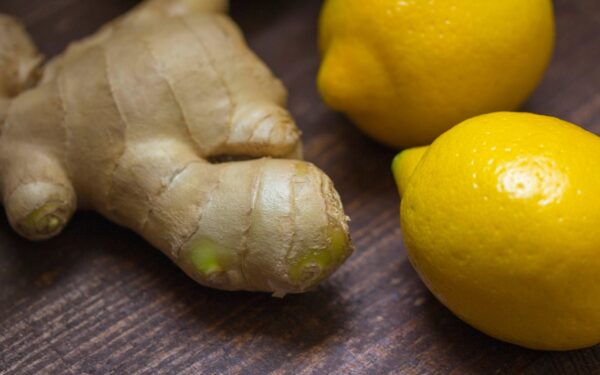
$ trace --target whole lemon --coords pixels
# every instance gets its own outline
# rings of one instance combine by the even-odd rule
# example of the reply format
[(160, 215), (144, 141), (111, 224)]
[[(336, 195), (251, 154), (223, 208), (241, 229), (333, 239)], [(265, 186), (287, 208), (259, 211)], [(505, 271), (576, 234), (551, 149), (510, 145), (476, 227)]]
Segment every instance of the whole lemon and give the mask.
[(516, 109), (530, 94), (539, 82), (550, 58), (554, 42), (554, 27), (552, 3), (548, 0), (327, 0), (321, 12), (319, 41), (322, 54), (322, 63), (318, 77), (318, 86), (324, 100), (330, 107), (346, 113), (366, 134), (383, 143), (397, 147), (425, 145), (457, 123), (473, 116), (489, 112)]
[[(461, 319), (482, 331), (501, 340), (536, 349), (563, 350), (587, 347), (600, 342), (600, 138), (574, 125), (555, 118), (532, 114), (503, 112), (480, 116), (463, 122), (441, 136), (426, 150), (418, 149), (403, 151), (392, 164), (401, 190), (401, 226), (411, 262), (432, 293)], [(411, 153), (423, 155), (419, 161)]]

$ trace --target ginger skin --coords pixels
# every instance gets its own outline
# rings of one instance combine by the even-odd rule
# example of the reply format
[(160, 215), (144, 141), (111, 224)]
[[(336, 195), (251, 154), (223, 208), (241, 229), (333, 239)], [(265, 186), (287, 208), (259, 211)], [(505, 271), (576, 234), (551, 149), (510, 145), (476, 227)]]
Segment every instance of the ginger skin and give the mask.
[[(24, 89), (32, 84), (28, 74), (0, 78), (3, 123), (0, 136), (0, 190), (11, 226), (27, 239), (40, 240), (60, 234), (76, 209), (93, 209), (114, 222), (134, 230), (169, 257), (190, 276), (204, 285), (227, 290), (267, 291), (277, 295), (307, 291), (329, 276), (352, 252), (347, 223), (340, 200), (329, 178), (312, 164), (293, 158), (301, 158), (300, 134), (285, 108), (286, 92), (282, 85), (247, 47), (238, 27), (224, 14), (227, 3), (221, 0), (149, 0), (84, 40), (72, 44), (65, 53), (48, 62), (38, 85), (17, 95), (13, 88)], [(0, 19), (21, 41), (13, 44), (0, 40), (0, 54), (15, 57), (2, 63), (7, 67), (34, 71), (40, 59), (22, 29), (9, 18)], [(212, 164), (208, 159), (224, 156), (255, 158), (251, 160)]]
[(40, 71), (38, 67), (42, 59), (34, 45), (19, 22), (8, 16), (0, 14), (0, 124), (4, 121), (5, 115), (11, 98), (35, 83), (39, 77)]

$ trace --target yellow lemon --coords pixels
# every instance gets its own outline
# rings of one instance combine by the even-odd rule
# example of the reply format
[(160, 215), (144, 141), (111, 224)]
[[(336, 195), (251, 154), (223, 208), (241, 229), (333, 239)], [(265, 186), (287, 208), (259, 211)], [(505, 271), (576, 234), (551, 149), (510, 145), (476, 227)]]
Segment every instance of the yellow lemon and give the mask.
[(458, 125), (442, 135), (426, 150), (419, 149), (403, 151), (392, 164), (401, 190), (401, 226), (411, 262), (432, 293), (461, 319), (482, 331), (498, 339), (535, 349), (564, 350), (590, 346), (600, 342), (600, 138), (574, 125), (555, 118), (525, 113), (501, 112), (472, 118)]
[(383, 143), (397, 147), (425, 145), (457, 123), (473, 116), (496, 111), (516, 109), (530, 94), (538, 83), (547, 65), (554, 43), (554, 24), (551, 0), (327, 0), (321, 12), (319, 41), (322, 54), (322, 63), (318, 77), (318, 87), (326, 103), (333, 108), (346, 113), (366, 134)]

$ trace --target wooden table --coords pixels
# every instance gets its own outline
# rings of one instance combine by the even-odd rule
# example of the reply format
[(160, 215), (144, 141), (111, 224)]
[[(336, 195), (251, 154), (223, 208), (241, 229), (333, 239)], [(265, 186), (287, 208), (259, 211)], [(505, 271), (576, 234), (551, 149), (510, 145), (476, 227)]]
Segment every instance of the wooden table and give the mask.
[[(315, 78), (319, 62), (315, 41), (320, 1), (233, 0), (232, 13), (245, 32), (252, 47), (282, 79), (290, 91), (290, 109), (304, 133), (306, 156), (331, 175), (352, 218), (351, 229), (357, 252), (331, 279), (314, 292), (277, 299), (264, 294), (222, 292), (200, 287), (140, 238), (92, 213), (79, 213), (61, 237), (42, 243), (30, 243), (14, 235), (4, 217), (0, 221), (0, 372), (8, 374), (120, 374), (157, 373), (188, 374), (207, 373), (371, 374), (394, 373), (421, 374), (587, 374), (600, 373), (600, 348), (560, 353), (530, 351), (491, 339), (458, 320), (429, 294), (407, 261), (398, 223), (398, 197), (388, 168), (395, 152), (366, 139), (345, 118), (324, 107), (316, 91)], [(600, 3), (596, 0), (556, 0), (558, 43), (554, 60), (541, 86), (523, 109), (558, 116), (600, 133)], [(47, 56), (59, 52), (71, 40), (90, 33), (101, 24), (135, 4), (134, 0), (0, 0), (0, 11), (20, 15)]]

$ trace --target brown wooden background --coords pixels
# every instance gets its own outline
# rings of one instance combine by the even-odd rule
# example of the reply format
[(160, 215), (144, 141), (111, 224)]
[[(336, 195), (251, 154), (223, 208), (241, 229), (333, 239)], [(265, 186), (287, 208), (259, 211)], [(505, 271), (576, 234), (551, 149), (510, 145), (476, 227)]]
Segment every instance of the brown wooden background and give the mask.
[[(246, 373), (333, 374), (394, 373), (419, 374), (600, 374), (600, 347), (580, 351), (557, 353), (531, 351), (496, 341), (472, 329), (453, 316), (429, 294), (407, 261), (398, 224), (398, 197), (388, 168), (394, 152), (364, 138), (347, 120), (327, 109), (320, 101), (314, 83), (319, 61), (316, 49), (316, 20), (321, 3), (317, 0), (233, 0), (232, 13), (256, 51), (282, 79), (290, 91), (290, 109), (304, 133), (306, 156), (331, 175), (352, 218), (351, 229), (357, 251), (345, 266), (315, 292), (275, 299), (263, 294), (217, 292), (195, 284), (162, 255), (134, 235), (91, 213), (78, 214), (62, 236), (48, 242), (32, 244), (17, 237), (0, 217), (0, 374), (149, 374)], [(556, 0), (558, 43), (553, 63), (538, 91), (525, 106), (525, 110), (560, 116), (600, 133), (600, 0)], [(98, 26), (135, 4), (135, 0), (0, 0), (0, 11), (21, 16), (46, 55), (58, 53), (71, 40), (93, 32)]]

